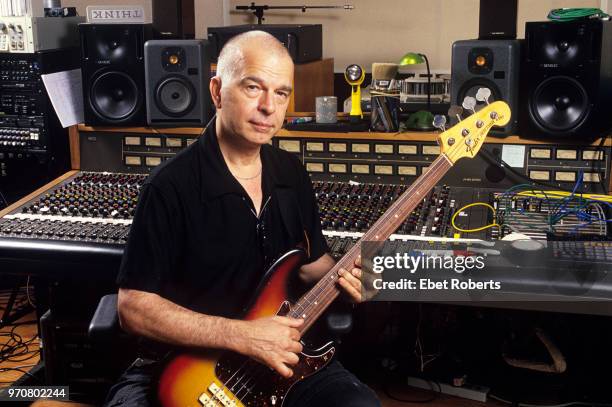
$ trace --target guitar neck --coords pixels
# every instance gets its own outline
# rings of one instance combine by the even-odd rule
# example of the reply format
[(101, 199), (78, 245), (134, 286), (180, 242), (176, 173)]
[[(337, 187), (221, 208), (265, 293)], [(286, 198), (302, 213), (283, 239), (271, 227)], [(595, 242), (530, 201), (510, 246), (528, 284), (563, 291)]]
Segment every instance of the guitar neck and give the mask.
[(340, 292), (337, 286), (338, 272), (341, 268), (348, 270), (352, 269), (355, 261), (361, 253), (361, 241), (385, 241), (394, 233), (408, 216), (427, 195), (453, 165), (445, 154), (441, 154), (429, 167), (426, 173), (422, 174), (387, 210), (363, 236), (312, 289), (302, 296), (289, 313), (291, 317), (304, 319), (305, 323), (300, 328), (301, 332), (305, 332), (317, 319), (334, 300)]

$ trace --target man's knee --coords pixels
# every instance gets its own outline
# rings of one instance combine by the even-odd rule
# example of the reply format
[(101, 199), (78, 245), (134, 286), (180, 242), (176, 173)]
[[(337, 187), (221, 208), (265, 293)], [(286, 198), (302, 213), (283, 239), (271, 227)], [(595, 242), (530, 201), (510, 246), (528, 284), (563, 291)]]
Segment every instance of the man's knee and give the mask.
[(343, 400), (338, 406), (342, 405), (344, 407), (381, 407), (381, 403), (373, 390), (361, 382), (356, 380), (356, 379), (350, 383), (350, 387), (348, 392), (343, 394)]

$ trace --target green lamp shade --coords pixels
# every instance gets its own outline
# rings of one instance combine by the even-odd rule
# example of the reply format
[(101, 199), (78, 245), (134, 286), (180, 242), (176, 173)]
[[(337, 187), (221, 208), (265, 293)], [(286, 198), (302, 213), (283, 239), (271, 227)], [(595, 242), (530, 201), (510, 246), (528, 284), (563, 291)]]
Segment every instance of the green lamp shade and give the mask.
[(425, 63), (425, 60), (422, 54), (410, 52), (405, 54), (402, 58), (399, 63), (400, 66), (409, 65), (413, 65)]

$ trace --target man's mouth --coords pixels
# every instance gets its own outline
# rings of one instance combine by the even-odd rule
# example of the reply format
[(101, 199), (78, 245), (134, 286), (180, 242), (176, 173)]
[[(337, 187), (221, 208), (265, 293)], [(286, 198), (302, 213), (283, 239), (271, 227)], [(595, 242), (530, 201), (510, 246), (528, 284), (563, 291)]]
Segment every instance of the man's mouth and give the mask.
[(267, 123), (252, 120), (248, 122), (251, 123), (257, 130), (262, 131), (268, 131), (273, 128), (275, 127), (273, 126), (275, 125)]

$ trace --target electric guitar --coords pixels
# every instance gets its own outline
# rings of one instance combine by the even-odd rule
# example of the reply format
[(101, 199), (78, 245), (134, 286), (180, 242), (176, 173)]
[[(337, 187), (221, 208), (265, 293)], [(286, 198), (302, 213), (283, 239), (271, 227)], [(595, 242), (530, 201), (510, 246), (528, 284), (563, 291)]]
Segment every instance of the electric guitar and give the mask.
[[(287, 380), (271, 369), (245, 356), (227, 351), (204, 351), (200, 353), (185, 353), (174, 357), (166, 366), (160, 378), (158, 389), (158, 397), (162, 407), (265, 406), (281, 406), (292, 386), (298, 381), (316, 373), (330, 362), (335, 351), (332, 341), (318, 350), (301, 352), (298, 364), (292, 367), (294, 374)], [(453, 165), (458, 160), (465, 157), (473, 158), (481, 147), (490, 129), (494, 126), (503, 126), (509, 122), (511, 113), (507, 104), (501, 100), (486, 105), (479, 111), (438, 135), (441, 153), (428, 168), (389, 208), (362, 237), (361, 241), (385, 241), (401, 225), (404, 220)], [(276, 315), (284, 315), (305, 320), (299, 330), (304, 334), (339, 294), (337, 283), (339, 268), (351, 269), (360, 252), (361, 245), (358, 241), (320, 281), (294, 304), (287, 302), (287, 282), (291, 274), (300, 266), (303, 259), (303, 252), (297, 249), (287, 253), (274, 263), (268, 272), (244, 318), (249, 320)]]

